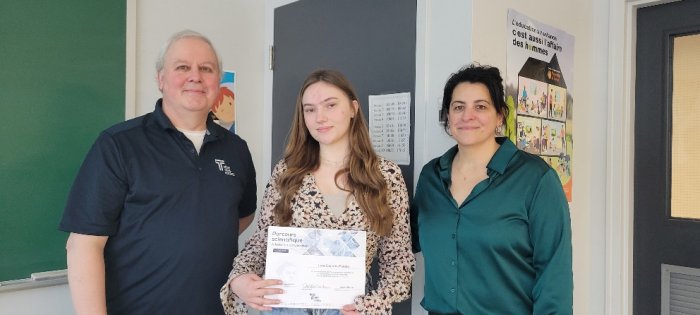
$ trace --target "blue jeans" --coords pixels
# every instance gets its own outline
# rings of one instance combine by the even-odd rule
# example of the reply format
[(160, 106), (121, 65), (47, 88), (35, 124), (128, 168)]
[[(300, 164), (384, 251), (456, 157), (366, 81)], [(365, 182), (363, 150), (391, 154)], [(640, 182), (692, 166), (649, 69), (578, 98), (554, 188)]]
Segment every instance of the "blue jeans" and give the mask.
[(262, 315), (341, 315), (340, 310), (336, 309), (310, 309), (288, 308), (273, 308), (273, 311), (263, 311), (259, 313)]

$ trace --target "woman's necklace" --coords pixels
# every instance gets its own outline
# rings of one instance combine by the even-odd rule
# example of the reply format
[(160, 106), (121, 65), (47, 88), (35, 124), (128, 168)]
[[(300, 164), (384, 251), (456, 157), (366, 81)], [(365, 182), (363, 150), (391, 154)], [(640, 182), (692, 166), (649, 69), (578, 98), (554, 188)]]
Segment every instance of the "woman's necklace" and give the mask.
[(463, 181), (467, 181), (468, 180), (468, 176), (467, 173), (464, 172), (460, 169), (458, 168), (456, 169), (458, 177), (462, 179)]
[(321, 158), (321, 160), (322, 164), (329, 165), (327, 166), (340, 167), (345, 166), (347, 163), (348, 158), (346, 156), (343, 160), (339, 161), (327, 160), (329, 159)]
[(486, 173), (486, 165), (476, 167), (475, 165), (469, 166), (461, 165), (459, 157), (456, 157), (452, 165), (453, 173), (453, 177), (456, 177), (464, 182), (468, 182), (474, 180), (475, 177), (482, 178)]

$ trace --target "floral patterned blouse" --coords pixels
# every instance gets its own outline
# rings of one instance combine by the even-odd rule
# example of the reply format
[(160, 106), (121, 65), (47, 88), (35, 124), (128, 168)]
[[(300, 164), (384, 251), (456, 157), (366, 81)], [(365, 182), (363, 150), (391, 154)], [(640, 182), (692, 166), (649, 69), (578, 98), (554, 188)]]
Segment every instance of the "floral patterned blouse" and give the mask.
[[(410, 232), (408, 214), (408, 196), (404, 180), (399, 168), (394, 162), (381, 158), (379, 165), (387, 184), (390, 207), (394, 215), (393, 229), (388, 236), (380, 236), (370, 231), (364, 214), (351, 193), (347, 207), (340, 216), (333, 215), (316, 184), (312, 174), (307, 174), (299, 190), (293, 199), (293, 214), (290, 226), (315, 228), (361, 230), (367, 231), (366, 267), (367, 273), (374, 258), (378, 256), (379, 274), (377, 289), (357, 297), (354, 302), (360, 314), (391, 314), (392, 304), (407, 299), (410, 295), (412, 277), (415, 269), (415, 259), (410, 246)], [(252, 273), (262, 276), (264, 272), (268, 226), (273, 225), (273, 208), (281, 197), (276, 187), (276, 181), (287, 168), (283, 160), (275, 166), (263, 197), (260, 215), (255, 232), (246, 243), (245, 247), (237, 256), (234, 261), (230, 279), (242, 274)], [(231, 315), (248, 314), (245, 305), (229, 288), (228, 283), (222, 287), (220, 295), (226, 314)]]

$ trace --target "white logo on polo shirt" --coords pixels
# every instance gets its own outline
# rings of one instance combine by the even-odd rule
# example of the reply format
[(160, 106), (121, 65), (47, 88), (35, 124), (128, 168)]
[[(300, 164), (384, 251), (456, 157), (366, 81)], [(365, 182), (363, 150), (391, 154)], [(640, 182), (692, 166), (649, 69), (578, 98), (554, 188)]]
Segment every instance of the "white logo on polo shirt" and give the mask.
[(234, 172), (232, 172), (230, 167), (226, 165), (224, 160), (219, 159), (215, 159), (215, 161), (218, 166), (219, 170), (223, 172), (226, 175), (232, 176), (236, 176)]

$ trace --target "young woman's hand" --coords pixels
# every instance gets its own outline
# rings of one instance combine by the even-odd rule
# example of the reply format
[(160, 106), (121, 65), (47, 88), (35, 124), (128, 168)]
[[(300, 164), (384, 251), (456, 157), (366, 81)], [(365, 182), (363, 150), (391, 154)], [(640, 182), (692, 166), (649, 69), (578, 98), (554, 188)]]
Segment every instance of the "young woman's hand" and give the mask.
[(348, 304), (350, 305), (345, 305), (341, 311), (341, 314), (344, 315), (361, 315), (357, 310), (354, 304)]
[(265, 298), (266, 295), (279, 294), (283, 293), (283, 290), (279, 288), (271, 288), (270, 286), (282, 284), (282, 281), (275, 279), (263, 279), (255, 274), (242, 274), (232, 279), (229, 284), (231, 291), (241, 298), (246, 305), (255, 309), (263, 311), (268, 311), (272, 310), (271, 305), (279, 304), (281, 302), (277, 299), (271, 299)]

